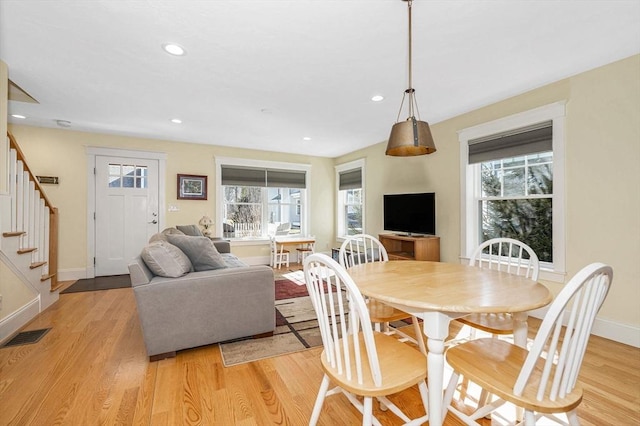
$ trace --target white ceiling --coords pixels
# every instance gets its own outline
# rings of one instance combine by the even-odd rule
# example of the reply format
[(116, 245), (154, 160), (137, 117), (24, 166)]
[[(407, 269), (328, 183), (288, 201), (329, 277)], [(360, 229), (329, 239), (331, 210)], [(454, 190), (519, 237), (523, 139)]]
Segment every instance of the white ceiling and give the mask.
[[(407, 6), (402, 0), (360, 0), (226, 1), (0, 0), (0, 59), (9, 66), (9, 78), (37, 100), (39, 104), (9, 101), (9, 113), (27, 115), (25, 121), (9, 117), (9, 122), (55, 128), (57, 119), (70, 121), (72, 130), (106, 133), (333, 157), (386, 140), (396, 119), (407, 80)], [(420, 118), (433, 124), (471, 110), (587, 70), (640, 53), (640, 0), (525, 1), (511, 0), (462, 0), (440, 1), (415, 0), (413, 4), (413, 71)], [(185, 47), (187, 56), (170, 56), (160, 48), (166, 42), (175, 42)], [(369, 101), (377, 93), (386, 96), (379, 104)], [(171, 118), (182, 118), (183, 124), (170, 123)]]

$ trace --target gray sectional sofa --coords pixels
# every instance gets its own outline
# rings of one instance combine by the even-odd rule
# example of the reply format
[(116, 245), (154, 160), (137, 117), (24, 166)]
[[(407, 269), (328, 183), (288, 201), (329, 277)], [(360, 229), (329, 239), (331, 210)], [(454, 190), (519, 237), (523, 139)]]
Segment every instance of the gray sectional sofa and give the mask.
[[(271, 335), (275, 328), (275, 314), (274, 309), (275, 291), (273, 270), (267, 266), (247, 266), (229, 251), (229, 242), (222, 240), (212, 242), (213, 251), (206, 245), (207, 237), (171, 237), (171, 234), (181, 234), (170, 228), (152, 238), (141, 254), (128, 265), (147, 353), (152, 361), (172, 356), (179, 350), (245, 337)], [(206, 256), (202, 259), (202, 252), (210, 253), (215, 258), (214, 267)], [(191, 256), (190, 261), (185, 261), (184, 252)], [(176, 251), (174, 247), (183, 247)]]

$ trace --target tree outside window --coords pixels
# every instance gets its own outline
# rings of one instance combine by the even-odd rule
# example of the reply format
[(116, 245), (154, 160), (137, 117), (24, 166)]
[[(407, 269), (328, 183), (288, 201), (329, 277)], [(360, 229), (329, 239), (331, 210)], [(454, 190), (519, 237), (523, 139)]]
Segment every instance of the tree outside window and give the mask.
[(345, 200), (344, 204), (346, 223), (346, 227), (347, 235), (355, 235), (363, 232), (362, 219), (362, 189), (349, 189), (341, 192)]
[(479, 203), (481, 241), (502, 237), (512, 238), (524, 242), (532, 248), (543, 262), (553, 263), (552, 219), (553, 173), (553, 152), (540, 153), (485, 162), (480, 165), (481, 196)]

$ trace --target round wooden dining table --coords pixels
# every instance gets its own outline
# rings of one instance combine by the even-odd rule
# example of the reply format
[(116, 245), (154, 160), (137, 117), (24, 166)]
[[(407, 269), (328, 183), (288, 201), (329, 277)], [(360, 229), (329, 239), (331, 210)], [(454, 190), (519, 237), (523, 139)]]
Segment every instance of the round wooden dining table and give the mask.
[(348, 272), (364, 296), (374, 298), (422, 319), (424, 332), (427, 338), (428, 353), (427, 359), (429, 397), (429, 425), (442, 425), (447, 409), (443, 405), (444, 344), (449, 332), (450, 320), (472, 313), (514, 313), (515, 340), (526, 340), (527, 330), (527, 312), (548, 305), (552, 300), (552, 294), (543, 284), (517, 275), (460, 264), (424, 261), (401, 260), (395, 261), (366, 263), (349, 268)]

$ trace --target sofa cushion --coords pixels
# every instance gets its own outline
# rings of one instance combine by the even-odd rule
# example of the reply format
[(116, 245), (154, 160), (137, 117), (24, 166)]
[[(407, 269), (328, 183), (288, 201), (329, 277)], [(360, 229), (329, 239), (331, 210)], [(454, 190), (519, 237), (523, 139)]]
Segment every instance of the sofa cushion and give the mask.
[(163, 241), (168, 241), (166, 236), (170, 234), (185, 235), (183, 232), (175, 228), (171, 227), (167, 228), (160, 232), (155, 234), (149, 239), (149, 243), (162, 240)]
[(245, 267), (249, 266), (234, 255), (230, 253), (220, 253), (223, 258), (225, 263), (228, 268), (232, 268)]
[(169, 242), (177, 247), (184, 252), (191, 262), (195, 271), (204, 271), (225, 268), (227, 267), (224, 260), (211, 241), (208, 237), (202, 237), (171, 234), (167, 236)]
[(150, 271), (155, 275), (164, 277), (175, 278), (184, 275), (192, 270), (192, 265), (188, 257), (177, 247), (165, 241), (160, 240), (149, 244), (142, 249), (141, 257)]
[(178, 225), (175, 227), (185, 235), (192, 236), (204, 236), (202, 232), (198, 226), (196, 225)]

